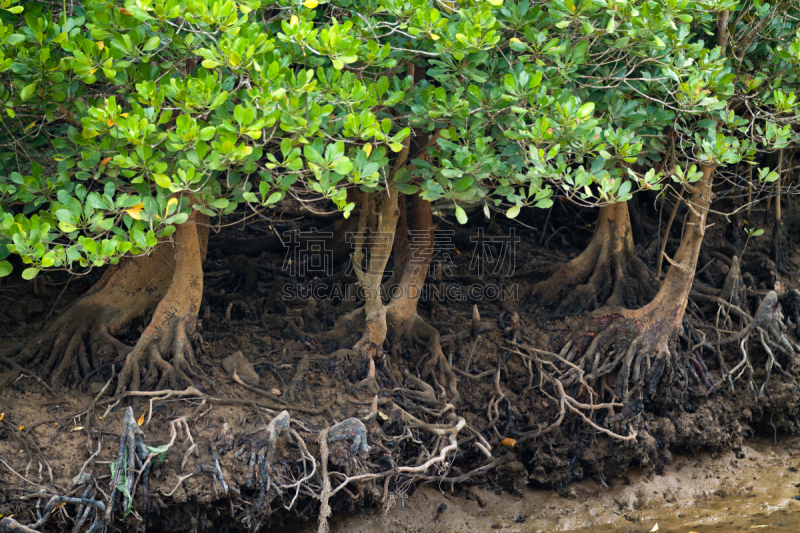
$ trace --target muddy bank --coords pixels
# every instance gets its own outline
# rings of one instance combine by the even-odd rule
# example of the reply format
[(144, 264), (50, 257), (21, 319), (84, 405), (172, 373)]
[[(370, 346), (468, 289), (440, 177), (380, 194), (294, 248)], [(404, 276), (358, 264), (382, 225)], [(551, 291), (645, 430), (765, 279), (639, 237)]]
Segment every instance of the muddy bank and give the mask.
[[(342, 516), (332, 521), (330, 530), (355, 533), (448, 533), (498, 530), (510, 533), (597, 532), (647, 532), (657, 523), (661, 532), (716, 531), (738, 531), (761, 525), (763, 531), (800, 531), (799, 473), (800, 457), (791, 455), (800, 445), (800, 439), (781, 438), (776, 444), (763, 439), (752, 439), (738, 451), (719, 453), (677, 454), (663, 475), (645, 474), (639, 469), (631, 469), (626, 477), (607, 488), (592, 480), (572, 483), (563, 498), (549, 490), (528, 488), (521, 496), (500, 495), (484, 488), (474, 487), (465, 492), (453, 493), (448, 485), (426, 486), (404, 501), (394, 500), (363, 515)], [(316, 524), (308, 524), (300, 533), (316, 532)]]

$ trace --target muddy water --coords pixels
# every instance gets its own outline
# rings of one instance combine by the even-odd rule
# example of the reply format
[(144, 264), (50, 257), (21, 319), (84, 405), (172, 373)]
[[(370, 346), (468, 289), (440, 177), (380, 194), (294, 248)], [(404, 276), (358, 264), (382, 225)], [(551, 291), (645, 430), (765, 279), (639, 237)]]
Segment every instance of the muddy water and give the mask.
[(529, 489), (523, 496), (497, 495), (490, 490), (473, 488), (469, 494), (458, 496), (449, 492), (450, 486), (426, 487), (404, 501), (394, 500), (389, 508), (379, 508), (366, 515), (340, 516), (331, 521), (331, 531), (359, 533), (442, 533), (496, 531), (526, 533), (551, 532), (649, 532), (657, 523), (659, 533), (770, 531), (800, 532), (800, 501), (793, 498), (800, 495), (800, 455), (793, 457), (790, 452), (800, 449), (800, 440), (785, 438), (777, 442), (751, 441), (738, 453), (677, 455), (665, 473), (661, 476), (630, 472), (627, 480), (617, 480), (609, 489), (592, 480), (572, 483), (565, 498), (550, 491)]

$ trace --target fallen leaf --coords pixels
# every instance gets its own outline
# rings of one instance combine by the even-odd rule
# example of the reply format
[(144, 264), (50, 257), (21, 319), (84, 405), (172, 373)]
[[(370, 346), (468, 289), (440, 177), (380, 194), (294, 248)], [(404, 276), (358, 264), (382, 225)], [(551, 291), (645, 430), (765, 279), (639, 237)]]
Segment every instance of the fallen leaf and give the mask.
[(139, 418), (137, 422), (138, 426), (140, 426), (144, 423), (144, 419), (145, 419), (144, 413), (142, 413), (142, 414)]
[(141, 216), (140, 213), (143, 209), (143, 203), (141, 202), (132, 207), (124, 210), (128, 215), (137, 220), (141, 220)]
[(101, 160), (100, 164), (104, 166), (108, 164), (112, 159), (112, 157), (107, 157), (102, 160)]
[(275, 388), (271, 388), (270, 391), (273, 395), (278, 396), (280, 396), (282, 393), (280, 389)]
[(18, 427), (19, 431), (23, 431), (25, 428), (25, 426), (23, 425), (21, 425)]
[(378, 415), (384, 420), (386, 420), (390, 417), (384, 413), (380, 411), (378, 411)]
[(84, 429), (84, 426), (77, 426), (70, 429), (70, 432), (74, 432), (79, 431)]
[(659, 528), (657, 522), (650, 531), (651, 533), (654, 532), (658, 531)]
[(5, 413), (3, 412), (4, 413), (0, 413), (0, 420), (1, 422), (4, 418), (5, 417)]
[(510, 438), (505, 438), (501, 440), (499, 444), (512, 447), (516, 445), (516, 440), (512, 438), (508, 437)]

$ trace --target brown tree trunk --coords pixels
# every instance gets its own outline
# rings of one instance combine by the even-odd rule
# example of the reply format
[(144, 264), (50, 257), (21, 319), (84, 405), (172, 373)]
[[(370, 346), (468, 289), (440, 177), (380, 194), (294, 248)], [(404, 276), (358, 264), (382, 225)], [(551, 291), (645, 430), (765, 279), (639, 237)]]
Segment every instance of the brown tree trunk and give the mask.
[(133, 391), (141, 388), (140, 373), (145, 361), (149, 362), (144, 382), (145, 387), (149, 388), (160, 374), (157, 389), (167, 383), (174, 389), (193, 382), (189, 376), (197, 373), (197, 364), (189, 338), (196, 333), (196, 323), (203, 292), (203, 276), (202, 265), (205, 255), (198, 230), (198, 223), (207, 223), (208, 218), (194, 210), (186, 223), (179, 225), (174, 235), (175, 247), (175, 265), (171, 282), (166, 293), (159, 303), (150, 322), (131, 353), (127, 357), (118, 381), (117, 394), (130, 387)]
[[(562, 351), (565, 357), (586, 372), (588, 381), (596, 381), (615, 370), (620, 363), (616, 392), (626, 401), (630, 398), (630, 380), (635, 387), (652, 395), (657, 389), (665, 372), (671, 369), (670, 343), (679, 332), (688, 300), (706, 227), (706, 218), (713, 195), (711, 190), (715, 166), (701, 165), (702, 178), (694, 184), (685, 186), (691, 194), (687, 204), (690, 210), (683, 238), (674, 258), (664, 257), (671, 264), (666, 277), (654, 299), (642, 308), (635, 310), (608, 306), (591, 313)], [(609, 361), (605, 354), (614, 345), (618, 355), (614, 361)]]
[(405, 257), (405, 264), (401, 267), (402, 273), (398, 284), (393, 289), (393, 295), (387, 311), (388, 320), (395, 331), (406, 332), (411, 325), (409, 321), (417, 314), (417, 306), (424, 289), (424, 284), (433, 254), (434, 242), (434, 231), (432, 217), (431, 204), (415, 194), (412, 198), (412, 241), (401, 242), (401, 247), (407, 250), (398, 257)]
[(588, 246), (580, 255), (564, 265), (559, 265), (550, 278), (535, 285), (532, 292), (532, 298), (535, 305), (556, 310), (556, 314), (574, 314), (595, 309), (602, 305), (621, 306), (636, 308), (650, 300), (655, 293), (653, 289), (654, 284), (646, 267), (636, 255), (633, 240), (627, 202), (618, 202), (600, 208), (594, 234)]
[(392, 248), (399, 215), (397, 191), (390, 188), (381, 195), (379, 205), (372, 207), (373, 195), (367, 193), (363, 195), (356, 246), (353, 255), (353, 261), (357, 277), (365, 299), (364, 311), (366, 323), (366, 331), (354, 348), (358, 350), (366, 351), (371, 357), (381, 349), (387, 333), (386, 308), (382, 300), (382, 279)]
[[(31, 368), (40, 368), (54, 385), (65, 382), (76, 383), (81, 374), (85, 377), (115, 356), (127, 356), (133, 349), (113, 337), (125, 332), (132, 320), (156, 308), (169, 292), (176, 270), (176, 250), (170, 243), (164, 242), (157, 245), (150, 255), (122, 259), (119, 264), (108, 268), (98, 282), (86, 293), (63, 310), (58, 318), (39, 335), (30, 341), (16, 359), (24, 366)], [(208, 240), (208, 224), (195, 227), (195, 221), (188, 221), (193, 229), (201, 261), (204, 259)], [(176, 240), (183, 231), (180, 226), (175, 235)]]

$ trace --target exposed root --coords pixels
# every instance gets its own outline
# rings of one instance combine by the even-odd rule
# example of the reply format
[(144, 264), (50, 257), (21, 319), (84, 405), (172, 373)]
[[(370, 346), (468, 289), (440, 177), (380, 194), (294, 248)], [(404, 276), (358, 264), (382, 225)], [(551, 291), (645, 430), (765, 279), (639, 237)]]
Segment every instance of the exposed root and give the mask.
[[(395, 342), (410, 342), (423, 348), (422, 356), (417, 362), (416, 367), (420, 369), (419, 374), (423, 382), (430, 377), (436, 385), (440, 392), (440, 399), (434, 396), (433, 389), (429, 390), (416, 379), (410, 379), (411, 383), (418, 391), (404, 389), (404, 393), (421, 400), (425, 398), (439, 403), (446, 399), (450, 404), (457, 405), (460, 401), (460, 394), (458, 390), (458, 379), (442, 349), (441, 337), (437, 329), (430, 325), (423, 319), (415, 313), (403, 328), (402, 335), (396, 338)], [(420, 396), (418, 390), (422, 390), (425, 394)], [(411, 374), (407, 374), (408, 379)]]
[[(781, 373), (788, 377), (793, 377), (788, 371), (794, 360), (794, 356), (800, 352), (800, 346), (788, 339), (784, 333), (788, 328), (784, 323), (777, 294), (771, 290), (760, 304), (755, 316), (751, 319), (745, 321), (745, 328), (735, 334), (717, 341), (717, 350), (722, 345), (733, 343), (737, 343), (742, 354), (742, 360), (729, 370), (723, 368), (723, 380), (728, 382), (733, 390), (734, 383), (747, 374), (746, 388), (752, 391), (757, 400), (766, 393), (773, 368), (777, 368)], [(748, 342), (752, 333), (756, 333), (760, 344), (767, 356), (764, 381), (759, 389), (754, 382), (754, 372), (748, 348)], [(778, 360), (775, 353), (782, 353), (786, 359), (787, 369)]]
[[(149, 463), (145, 467), (145, 462), (150, 456), (142, 441), (143, 432), (139, 428), (134, 417), (133, 408), (127, 407), (125, 412), (118, 453), (116, 462), (112, 463), (112, 480), (111, 484), (112, 490), (122, 495), (122, 505), (126, 516), (130, 512), (134, 498), (133, 488), (136, 480), (135, 473), (140, 469), (144, 474), (143, 485), (146, 486), (149, 478)], [(115, 500), (112, 493), (112, 499), (107, 509), (106, 518), (110, 521), (112, 517)]]
[[(557, 419), (547, 426), (520, 434), (516, 441), (520, 442), (550, 433), (562, 424), (567, 410), (576, 414), (590, 427), (619, 441), (635, 441), (638, 432), (631, 427), (626, 435), (619, 434), (619, 428), (613, 431), (599, 425), (592, 419), (597, 411), (607, 411), (606, 423), (615, 423), (618, 427), (620, 421), (627, 423), (631, 419), (614, 416), (615, 408), (621, 408), (624, 404), (614, 401), (603, 403), (595, 403), (596, 394), (585, 378), (585, 374), (582, 369), (566, 360), (558, 354), (525, 346), (512, 342), (511, 345), (520, 349), (510, 348), (509, 351), (523, 359), (532, 361), (536, 367), (540, 376), (539, 389), (542, 394), (556, 402), (559, 407)], [(574, 372), (580, 387), (580, 392), (588, 397), (590, 403), (582, 403), (565, 392), (563, 383), (566, 373), (561, 372), (559, 362)], [(547, 390), (551, 385), (557, 394), (554, 398)], [(586, 416), (585, 411), (589, 412), (591, 418)], [(551, 373), (544, 369), (551, 368)]]

